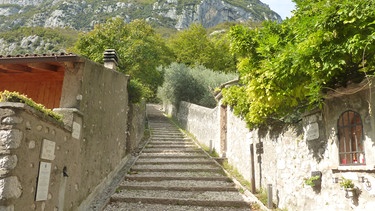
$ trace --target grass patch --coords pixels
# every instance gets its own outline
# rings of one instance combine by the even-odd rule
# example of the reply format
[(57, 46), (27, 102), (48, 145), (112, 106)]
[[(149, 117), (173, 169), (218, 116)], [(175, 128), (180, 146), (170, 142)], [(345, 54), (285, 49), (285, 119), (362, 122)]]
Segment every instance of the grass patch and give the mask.
[(227, 161), (226, 160), (223, 164), (223, 168), (228, 172), (229, 172), (232, 177), (233, 177), (238, 181), (245, 187), (248, 189), (251, 189), (251, 182), (247, 181), (238, 171), (237, 169), (230, 165), (229, 165)]

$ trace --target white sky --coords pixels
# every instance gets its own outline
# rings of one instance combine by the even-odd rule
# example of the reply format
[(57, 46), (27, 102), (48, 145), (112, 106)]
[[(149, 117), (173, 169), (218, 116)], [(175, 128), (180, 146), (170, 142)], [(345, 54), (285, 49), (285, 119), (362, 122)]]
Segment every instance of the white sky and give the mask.
[(259, 0), (262, 2), (269, 5), (271, 9), (272, 10), (279, 14), (282, 18), (283, 19), (285, 19), (287, 17), (291, 17), (292, 13), (290, 12), (295, 9), (295, 3), (290, 0)]

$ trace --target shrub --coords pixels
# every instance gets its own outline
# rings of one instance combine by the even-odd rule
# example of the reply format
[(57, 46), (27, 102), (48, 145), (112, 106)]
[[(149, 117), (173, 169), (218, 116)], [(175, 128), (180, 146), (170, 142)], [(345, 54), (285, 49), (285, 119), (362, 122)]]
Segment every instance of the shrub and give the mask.
[(0, 102), (16, 102), (23, 103), (41, 112), (47, 116), (49, 116), (55, 119), (60, 122), (62, 122), (62, 117), (61, 115), (56, 113), (49, 109), (45, 108), (45, 106), (41, 104), (39, 104), (35, 102), (31, 99), (24, 95), (20, 94), (17, 92), (11, 92), (6, 90), (2, 92), (0, 92)]
[(216, 107), (216, 102), (213, 93), (215, 88), (221, 84), (237, 77), (235, 74), (226, 74), (212, 71), (202, 66), (190, 67), (183, 64), (173, 63), (171, 65), (164, 69), (164, 82), (162, 86), (163, 87), (159, 87), (158, 96), (162, 101), (176, 105), (181, 101), (185, 101), (203, 106), (210, 107)]

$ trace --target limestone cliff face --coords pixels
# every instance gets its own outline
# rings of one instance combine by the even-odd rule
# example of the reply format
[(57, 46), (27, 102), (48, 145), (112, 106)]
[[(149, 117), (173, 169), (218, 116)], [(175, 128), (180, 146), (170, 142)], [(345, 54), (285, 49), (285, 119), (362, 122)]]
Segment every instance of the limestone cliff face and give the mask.
[(0, 4), (12, 4), (24, 6), (29, 5), (38, 5), (42, 3), (44, 1), (42, 0), (0, 0)]
[[(258, 0), (243, 0), (243, 3), (236, 0), (154, 0), (150, 1), (130, 0), (82, 0), (0, 0), (0, 32), (7, 32), (23, 26), (33, 27), (60, 28), (68, 28), (80, 31), (88, 31), (92, 30), (94, 25), (105, 22), (108, 18), (116, 17), (120, 17), (128, 23), (135, 19), (145, 19), (150, 22), (153, 26), (159, 26), (181, 30), (187, 28), (193, 23), (199, 23), (206, 27), (211, 27), (223, 22), (240, 22), (250, 20), (256, 21), (271, 20), (281, 21), (280, 16), (269, 9), (268, 5), (263, 4)], [(22, 36), (18, 35), (13, 37), (9, 35), (5, 37), (0, 36), (0, 55), (15, 54), (57, 52), (64, 52), (64, 40), (44, 37), (44, 35), (32, 34)], [(230, 3), (235, 1), (236, 5)]]
[(0, 29), (6, 30), (21, 26), (67, 27), (73, 28), (79, 30), (91, 30), (96, 23), (102, 22), (111, 17), (121, 17), (127, 21), (131, 21), (135, 19), (142, 18), (161, 26), (179, 29), (184, 29), (194, 22), (200, 23), (206, 27), (212, 27), (222, 22), (231, 21), (240, 21), (252, 20), (256, 21), (271, 20), (281, 21), (280, 15), (270, 10), (268, 6), (262, 3), (258, 0), (244, 0), (241, 5), (247, 5), (242, 7), (229, 4), (230, 0), (222, 1), (224, 0), (156, 0), (152, 3), (142, 3), (136, 0), (131, 1), (114, 1), (104, 0), (100, 1), (56, 0), (0, 0)]

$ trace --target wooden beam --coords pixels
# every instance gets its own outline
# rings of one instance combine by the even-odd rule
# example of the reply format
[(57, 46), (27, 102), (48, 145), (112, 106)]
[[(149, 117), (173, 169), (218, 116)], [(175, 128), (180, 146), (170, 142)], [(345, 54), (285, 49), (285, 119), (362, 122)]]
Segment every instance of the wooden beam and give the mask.
[(27, 66), (29, 66), (31, 68), (44, 71), (53, 71), (55, 72), (59, 70), (61, 66), (57, 65), (53, 65), (48, 63), (28, 63)]
[(48, 72), (50, 73), (44, 72), (28, 73), (22, 72), (24, 73), (18, 72), (19, 73), (14, 72), (12, 73), (0, 73), (0, 83), (3, 82), (18, 82), (22, 81), (26, 83), (30, 81), (41, 81), (50, 80), (57, 81), (55, 80), (62, 81), (64, 77), (64, 72)]
[(0, 64), (0, 69), (1, 69), (11, 72), (31, 72), (32, 69), (29, 67), (24, 65), (16, 64)]

